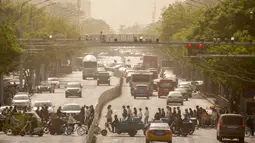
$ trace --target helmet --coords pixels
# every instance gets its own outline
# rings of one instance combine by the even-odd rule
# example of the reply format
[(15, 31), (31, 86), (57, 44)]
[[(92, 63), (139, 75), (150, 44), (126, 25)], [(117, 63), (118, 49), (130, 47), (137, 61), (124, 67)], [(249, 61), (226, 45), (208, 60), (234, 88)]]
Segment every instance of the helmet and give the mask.
[(215, 109), (215, 106), (211, 105), (213, 106), (210, 106), (210, 109)]

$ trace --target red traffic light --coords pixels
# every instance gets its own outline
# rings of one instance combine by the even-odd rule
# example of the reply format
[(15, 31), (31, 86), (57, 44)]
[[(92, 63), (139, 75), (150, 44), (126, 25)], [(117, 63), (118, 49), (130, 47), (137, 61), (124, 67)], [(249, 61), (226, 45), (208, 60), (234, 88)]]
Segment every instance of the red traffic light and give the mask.
[(192, 48), (192, 44), (188, 44), (188, 48)]
[(201, 49), (203, 48), (203, 45), (201, 44), (199, 44), (198, 48)]

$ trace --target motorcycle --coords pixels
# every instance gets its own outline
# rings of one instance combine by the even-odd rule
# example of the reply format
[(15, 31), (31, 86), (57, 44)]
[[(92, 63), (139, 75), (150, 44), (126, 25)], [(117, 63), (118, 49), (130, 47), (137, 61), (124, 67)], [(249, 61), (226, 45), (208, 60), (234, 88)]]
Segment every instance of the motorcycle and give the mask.
[(182, 124), (178, 126), (177, 126), (176, 122), (173, 122), (170, 127), (171, 131), (172, 129), (173, 134), (177, 134), (175, 135), (179, 136), (181, 135), (185, 137), (189, 135), (187, 134), (190, 134), (191, 130), (191, 127), (192, 123), (188, 122), (182, 122)]

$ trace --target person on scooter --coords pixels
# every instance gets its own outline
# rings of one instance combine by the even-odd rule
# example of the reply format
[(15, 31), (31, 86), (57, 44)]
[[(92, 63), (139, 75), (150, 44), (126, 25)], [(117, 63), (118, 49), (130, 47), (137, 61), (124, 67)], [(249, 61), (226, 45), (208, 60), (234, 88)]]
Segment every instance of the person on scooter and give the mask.
[(70, 114), (69, 114), (67, 123), (69, 127), (70, 125), (72, 127), (72, 131), (74, 131), (74, 126), (76, 122), (76, 121), (72, 115)]
[(34, 129), (38, 127), (37, 122), (37, 120), (35, 116), (31, 115), (31, 125), (30, 132), (31, 136), (32, 134), (34, 130)]

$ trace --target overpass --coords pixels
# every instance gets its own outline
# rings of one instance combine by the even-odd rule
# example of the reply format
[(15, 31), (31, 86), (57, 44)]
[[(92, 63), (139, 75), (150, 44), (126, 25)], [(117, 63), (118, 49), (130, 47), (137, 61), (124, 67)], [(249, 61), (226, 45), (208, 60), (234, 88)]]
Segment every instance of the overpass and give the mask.
[[(24, 49), (36, 49), (36, 50), (48, 48), (59, 48), (59, 50), (63, 50), (67, 48), (74, 47), (85, 47), (92, 48), (95, 50), (120, 47), (132, 48), (132, 47), (137, 49), (142, 48), (140, 49), (156, 48), (164, 45), (179, 46), (186, 46), (190, 44), (196, 45), (203, 44), (203, 46), (223, 45), (244, 46), (255, 46), (255, 43), (249, 42), (213, 42), (209, 41), (209, 42), (205, 41), (201, 42), (191, 41), (179, 41), (163, 42), (158, 40), (159, 36), (160, 35), (153, 35), (133, 34), (108, 34), (104, 35), (87, 35), (83, 37), (75, 38), (22, 38), (18, 39), (19, 43), (23, 45)], [(139, 37), (143, 37), (141, 41)]]

